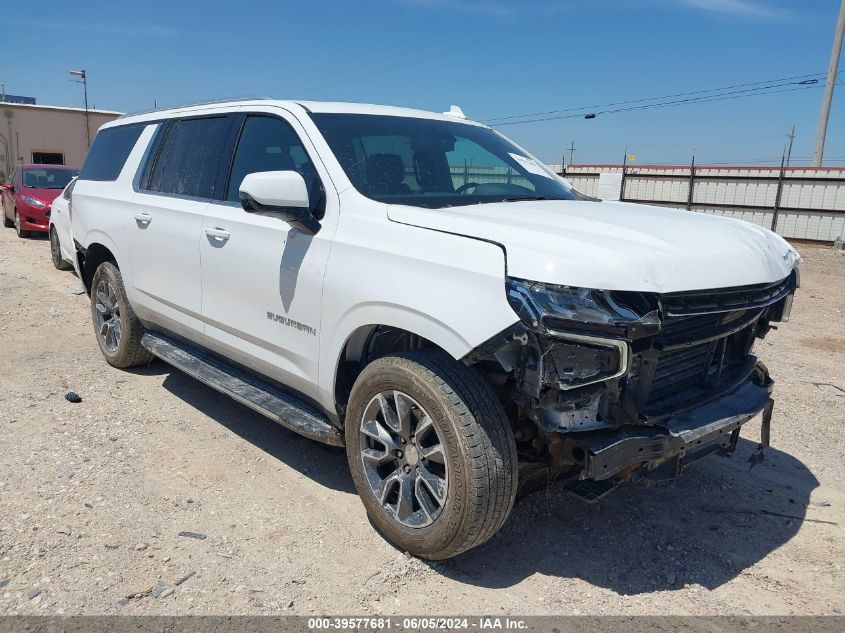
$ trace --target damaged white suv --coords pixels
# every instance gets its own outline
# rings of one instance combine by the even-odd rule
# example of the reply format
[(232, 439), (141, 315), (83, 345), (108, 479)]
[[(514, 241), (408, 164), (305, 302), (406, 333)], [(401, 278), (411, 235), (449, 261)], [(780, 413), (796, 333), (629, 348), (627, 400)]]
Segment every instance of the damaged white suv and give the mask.
[(147, 363), (154, 355), (306, 437), (346, 448), (352, 477), (372, 522), (392, 543), (419, 556), (442, 560), (489, 540), (508, 518), (520, 482), (549, 471), (591, 496), (667, 465), (676, 473), (703, 452), (734, 449), (741, 426), (763, 411), (763, 444), (767, 444), (772, 381), (752, 352), (753, 342), (789, 314), (801, 257), (778, 235), (745, 222), (670, 209), (593, 200), (572, 190), (524, 150), (485, 125), (465, 120), (458, 109), (444, 115), (399, 108), (351, 104), (255, 100), (202, 105), (124, 117), (101, 127), (72, 194), (77, 271), (90, 292), (96, 338), (107, 361), (118, 368)]

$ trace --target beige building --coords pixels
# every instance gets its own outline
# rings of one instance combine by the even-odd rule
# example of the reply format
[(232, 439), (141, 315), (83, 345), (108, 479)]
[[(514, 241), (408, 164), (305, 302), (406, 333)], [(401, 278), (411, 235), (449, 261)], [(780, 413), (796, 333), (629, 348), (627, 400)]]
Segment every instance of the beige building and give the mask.
[(87, 119), (85, 109), (77, 108), (0, 102), (0, 182), (4, 181), (11, 170), (22, 164), (35, 163), (65, 164), (77, 168), (81, 167), (89, 146), (89, 138), (93, 140), (100, 126), (118, 117), (122, 113), (109, 111), (89, 109)]

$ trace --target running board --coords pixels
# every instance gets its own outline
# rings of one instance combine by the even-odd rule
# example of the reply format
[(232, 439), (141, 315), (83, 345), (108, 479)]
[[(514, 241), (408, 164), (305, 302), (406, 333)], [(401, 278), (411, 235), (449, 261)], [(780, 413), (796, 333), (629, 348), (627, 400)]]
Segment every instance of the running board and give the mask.
[(297, 398), (241, 370), (165, 336), (150, 331), (142, 336), (141, 345), (155, 356), (211, 387), (227, 395), (298, 434), (320, 442), (336, 446), (345, 446), (342, 432), (330, 423), (327, 417)]

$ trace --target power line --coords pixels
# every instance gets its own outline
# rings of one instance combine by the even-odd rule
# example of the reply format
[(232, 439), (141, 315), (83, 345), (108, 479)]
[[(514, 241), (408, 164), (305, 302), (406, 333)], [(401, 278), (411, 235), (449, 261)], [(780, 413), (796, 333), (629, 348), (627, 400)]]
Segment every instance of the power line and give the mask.
[(762, 86), (754, 90), (761, 90), (771, 86), (764, 86), (766, 84), (775, 84), (779, 82), (795, 82), (795, 80), (808, 80), (825, 76), (821, 73), (793, 76), (757, 82), (750, 82), (717, 88), (684, 92), (659, 96), (583, 106), (525, 114), (495, 117), (484, 121), (488, 123), (556, 114), (578, 111), (586, 111), (599, 108), (633, 104), (694, 95), (703, 95), (752, 86)]
[(796, 87), (771, 90), (783, 86), (795, 86), (797, 83), (775, 84), (760, 88), (761, 92), (749, 92), (754, 89), (727, 92), (699, 97), (621, 108), (586, 113), (582, 112), (575, 114), (545, 117), (515, 121), (507, 121), (500, 123), (491, 123), (490, 125), (495, 127), (573, 118), (581, 118), (586, 116), (593, 118), (598, 115), (662, 108), (675, 106), (735, 99), (811, 89), (819, 87), (818, 83), (800, 85)]

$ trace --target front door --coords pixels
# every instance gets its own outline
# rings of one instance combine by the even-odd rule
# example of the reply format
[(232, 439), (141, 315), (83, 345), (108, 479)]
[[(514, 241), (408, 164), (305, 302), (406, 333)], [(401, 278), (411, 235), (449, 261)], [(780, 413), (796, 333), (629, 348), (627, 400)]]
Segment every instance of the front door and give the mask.
[(314, 236), (303, 234), (275, 215), (244, 212), (239, 201), (239, 186), (246, 174), (267, 171), (295, 170), (305, 177), (313, 210), (319, 218), (325, 206), (323, 166), (310, 158), (315, 155), (311, 146), (302, 142), (304, 137), (297, 121), (270, 114), (246, 113), (243, 118), (227, 184), (225, 201), (211, 202), (206, 210), (200, 247), (202, 262), (202, 311), (208, 343), (214, 350), (309, 396), (316, 397), (322, 285), (330, 244), (330, 231), (326, 225)]

